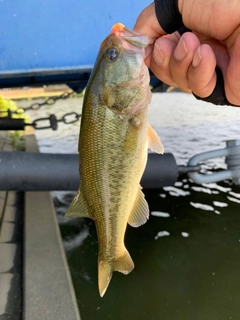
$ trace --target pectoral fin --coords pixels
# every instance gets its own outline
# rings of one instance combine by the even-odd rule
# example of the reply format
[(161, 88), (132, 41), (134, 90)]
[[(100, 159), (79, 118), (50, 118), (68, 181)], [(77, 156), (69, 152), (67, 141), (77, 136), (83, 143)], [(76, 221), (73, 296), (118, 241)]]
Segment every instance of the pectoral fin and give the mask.
[(67, 217), (78, 217), (91, 218), (89, 214), (89, 212), (87, 204), (82, 192), (81, 193), (80, 188), (77, 193), (71, 203), (65, 215)]
[(141, 186), (139, 186), (139, 190), (133, 207), (132, 211), (128, 220), (128, 224), (132, 226), (133, 227), (137, 227), (142, 225), (147, 222), (147, 221), (149, 217), (149, 209), (148, 204), (142, 191), (141, 190)]
[(157, 153), (162, 154), (163, 154), (164, 150), (164, 148), (161, 142), (160, 138), (154, 129), (149, 125), (148, 126), (148, 148)]

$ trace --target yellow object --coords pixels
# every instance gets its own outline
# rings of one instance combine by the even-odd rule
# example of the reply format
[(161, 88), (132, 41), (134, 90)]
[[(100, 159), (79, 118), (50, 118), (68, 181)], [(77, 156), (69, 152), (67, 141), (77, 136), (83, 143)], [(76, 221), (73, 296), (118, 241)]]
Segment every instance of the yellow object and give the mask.
[[(5, 99), (0, 96), (0, 117), (7, 117), (8, 115), (8, 111), (9, 109), (12, 113), (12, 118), (15, 119), (24, 119), (25, 124), (26, 123), (30, 123), (30, 119), (28, 115), (24, 113), (24, 110), (20, 108), (18, 108), (15, 102), (11, 100)], [(17, 113), (14, 112), (18, 111), (17, 112)]]
[(127, 223), (134, 227), (138, 227), (147, 221), (149, 214), (148, 205), (142, 192), (139, 183), (146, 165), (148, 147), (160, 154), (164, 151), (160, 140), (155, 131), (149, 126), (147, 116), (151, 94), (149, 86), (149, 72), (144, 62), (146, 46), (153, 41), (146, 36), (140, 35), (119, 24), (112, 29), (112, 33), (102, 43), (99, 54), (85, 93), (79, 143), (79, 154), (81, 183), (78, 192), (68, 210), (66, 216), (87, 217), (95, 220), (99, 244), (98, 271), (98, 283), (100, 295), (103, 296), (109, 284), (113, 271), (118, 271), (128, 275), (134, 268), (134, 264), (124, 244), (124, 239)]

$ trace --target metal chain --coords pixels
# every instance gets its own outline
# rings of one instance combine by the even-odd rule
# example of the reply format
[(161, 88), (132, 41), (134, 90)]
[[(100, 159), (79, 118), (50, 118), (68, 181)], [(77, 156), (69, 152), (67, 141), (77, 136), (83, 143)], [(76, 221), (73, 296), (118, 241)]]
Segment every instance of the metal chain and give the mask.
[[(30, 124), (25, 124), (28, 125), (32, 125), (35, 129), (39, 130), (44, 129), (51, 129), (54, 131), (58, 129), (58, 124), (59, 122), (63, 122), (65, 124), (71, 124), (77, 122), (81, 116), (81, 114), (77, 114), (76, 112), (70, 112), (72, 113), (67, 113), (63, 115), (61, 119), (57, 119), (55, 115), (51, 113), (49, 117), (40, 118), (36, 119)], [(56, 101), (61, 99), (64, 100), (71, 97), (74, 93), (73, 91), (69, 93), (67, 92), (66, 92), (61, 95), (56, 97), (52, 97), (46, 100), (45, 102), (41, 103), (35, 103), (28, 107), (24, 109), (24, 111), (31, 110), (37, 110), (41, 108), (42, 106), (47, 105), (53, 105)], [(47, 121), (47, 126), (46, 124)]]
[(38, 110), (42, 107), (48, 105), (53, 105), (56, 101), (61, 99), (64, 100), (71, 97), (74, 93), (73, 91), (71, 92), (65, 92), (59, 96), (53, 97), (48, 98), (47, 100), (41, 103), (34, 103), (28, 107), (24, 108), (20, 108), (21, 111), (21, 109), (25, 112), (31, 110)]
[[(59, 122), (63, 122), (65, 124), (71, 124), (76, 122), (80, 119), (81, 115), (82, 114), (78, 114), (75, 112), (70, 112), (72, 113), (67, 113), (63, 115), (61, 119), (57, 119), (55, 115), (51, 113), (49, 117), (40, 118), (36, 119), (30, 124), (24, 124), (27, 126), (33, 126), (35, 130), (36, 129), (38, 130), (45, 129), (51, 129), (54, 131), (58, 129), (58, 124)], [(46, 126), (46, 122), (48, 123)], [(41, 124), (42, 122), (42, 126)]]

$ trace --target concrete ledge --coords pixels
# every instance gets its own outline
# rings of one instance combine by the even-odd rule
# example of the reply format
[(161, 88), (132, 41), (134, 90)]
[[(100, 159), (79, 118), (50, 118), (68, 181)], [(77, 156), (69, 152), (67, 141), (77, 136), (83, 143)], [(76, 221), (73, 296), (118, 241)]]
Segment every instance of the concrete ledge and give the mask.
[(0, 198), (0, 227), (1, 225), (1, 221), (3, 213), (4, 208), (5, 200), (4, 198)]
[(15, 206), (16, 204), (16, 192), (12, 191), (8, 191), (10, 192), (7, 192), (7, 205), (10, 206)]
[[(12, 270), (14, 267), (14, 261), (16, 254), (17, 245), (12, 243), (0, 243), (0, 274), (2, 273), (11, 272), (11, 268)], [(0, 290), (1, 293), (1, 289)], [(1, 288), (1, 285), (0, 287)]]
[(0, 286), (1, 290), (0, 291), (0, 317), (4, 317), (3, 316), (6, 312), (6, 308), (8, 300), (8, 295), (10, 291), (11, 285), (11, 283), (13, 276), (12, 274), (0, 274)]
[(5, 218), (4, 220), (1, 227), (0, 242), (0, 243), (13, 242), (15, 228), (15, 224), (14, 223), (5, 221)]
[(5, 199), (6, 193), (6, 191), (0, 191), (0, 199)]
[[(25, 192), (25, 210), (24, 233), (25, 237), (24, 256), (24, 320), (40, 320), (44, 319), (53, 320), (79, 320), (80, 316), (77, 306), (76, 299), (66, 258), (52, 200), (50, 196), (49, 192)], [(36, 152), (36, 142), (33, 137), (30, 137), (32, 148), (27, 147), (28, 151)]]
[(4, 210), (6, 196), (6, 192), (4, 191), (0, 191), (0, 229), (1, 227), (1, 222)]
[[(4, 221), (9, 222), (15, 222), (16, 220), (17, 208), (9, 205), (6, 205), (5, 210), (4, 217)], [(1, 198), (0, 201), (1, 203)]]

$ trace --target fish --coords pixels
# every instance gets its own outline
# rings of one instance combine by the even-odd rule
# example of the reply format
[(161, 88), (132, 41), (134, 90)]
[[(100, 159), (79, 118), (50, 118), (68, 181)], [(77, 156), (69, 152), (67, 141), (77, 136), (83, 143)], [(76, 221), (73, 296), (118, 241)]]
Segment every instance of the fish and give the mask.
[(101, 298), (105, 294), (111, 279), (113, 271), (117, 271), (127, 275), (134, 269), (134, 263), (124, 244), (124, 239), (127, 226), (137, 227), (142, 225), (149, 219), (149, 207), (140, 186), (140, 181), (146, 165), (149, 148), (155, 152), (162, 154), (163, 148), (160, 138), (148, 122), (148, 105), (151, 99), (151, 93), (149, 83), (149, 71), (144, 62), (147, 47), (155, 41), (146, 35), (137, 34), (120, 23), (116, 23), (112, 28), (111, 32), (102, 43), (93, 69), (86, 88), (83, 104), (78, 150), (79, 150), (79, 161), (80, 183), (79, 188), (66, 214), (67, 217), (77, 217), (90, 218), (95, 222), (98, 240), (99, 251), (98, 256), (98, 287)]

